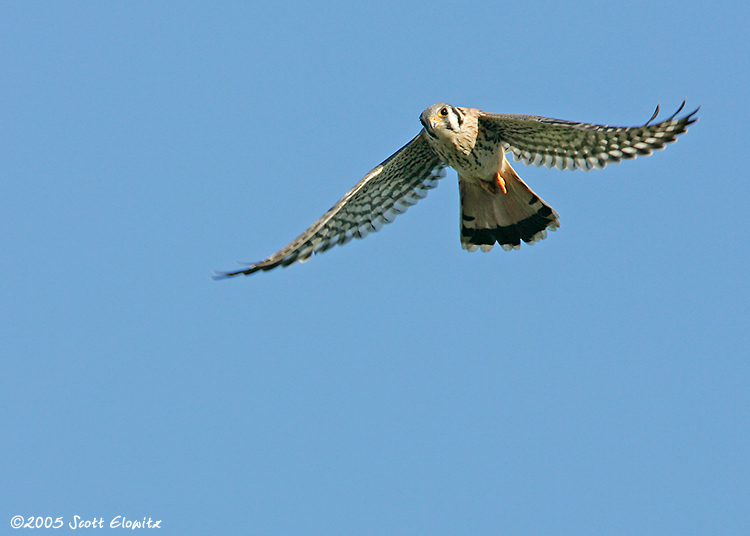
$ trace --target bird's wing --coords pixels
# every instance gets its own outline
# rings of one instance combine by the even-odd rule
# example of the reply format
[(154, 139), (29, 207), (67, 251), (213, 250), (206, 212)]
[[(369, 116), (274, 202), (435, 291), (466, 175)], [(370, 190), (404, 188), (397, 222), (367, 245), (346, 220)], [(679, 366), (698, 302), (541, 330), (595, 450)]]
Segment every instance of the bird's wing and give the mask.
[(309, 259), (313, 253), (322, 253), (334, 246), (346, 244), (353, 238), (361, 239), (371, 232), (378, 231), (384, 224), (392, 222), (397, 215), (405, 212), (407, 208), (426, 196), (428, 190), (437, 186), (437, 181), (445, 175), (445, 165), (431, 148), (422, 130), (415, 138), (386, 160), (372, 170), (329, 210), (296, 239), (280, 250), (262, 261), (248, 264), (248, 268), (226, 272), (216, 272), (215, 279), (227, 278), (241, 274), (248, 275), (260, 270), (269, 270), (279, 266), (285, 267), (297, 261), (303, 262)]
[(662, 122), (649, 125), (659, 112), (658, 105), (653, 116), (645, 125), (637, 127), (616, 127), (567, 121), (535, 116), (524, 115), (479, 113), (479, 126), (487, 140), (501, 146), (505, 152), (513, 152), (515, 160), (526, 164), (545, 165), (549, 168), (589, 170), (593, 168), (603, 168), (609, 163), (615, 163), (641, 155), (649, 155), (653, 150), (662, 149), (668, 143), (675, 141), (677, 136), (687, 131), (687, 127), (696, 121), (697, 109), (682, 118), (674, 119), (684, 106), (684, 101), (677, 112)]

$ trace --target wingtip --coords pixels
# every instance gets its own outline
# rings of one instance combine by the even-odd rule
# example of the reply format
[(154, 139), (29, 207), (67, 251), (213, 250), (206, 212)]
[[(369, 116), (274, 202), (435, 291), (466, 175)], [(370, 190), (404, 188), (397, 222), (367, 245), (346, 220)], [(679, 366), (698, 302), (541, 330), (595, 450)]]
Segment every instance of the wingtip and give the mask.
[[(702, 108), (699, 105), (696, 109), (689, 113), (678, 121), (687, 120), (687, 125), (697, 122), (698, 118), (693, 116)], [(662, 123), (675, 120), (676, 116), (683, 110), (686, 105), (687, 99), (685, 98), (682, 102), (678, 109), (666, 119), (662, 121)], [(660, 111), (660, 106), (658, 103), (653, 114), (650, 119), (646, 122), (644, 126), (647, 126), (656, 118)]]
[(648, 126), (658, 115), (660, 110), (660, 103), (657, 103), (655, 110), (652, 115), (650, 119), (644, 124), (644, 126)]
[(696, 117), (692, 117), (694, 116), (700, 111), (701, 107), (700, 105), (686, 116), (690, 119), (689, 124), (691, 124), (695, 122), (700, 118)]
[(238, 274), (240, 272), (232, 272), (218, 271), (214, 270), (212, 271), (214, 275), (210, 276), (211, 280), (216, 281), (230, 278)]
[(680, 106), (666, 121), (670, 121), (672, 120), (682, 111), (686, 104), (686, 100), (685, 98)]
[(231, 271), (215, 271), (214, 269), (211, 279), (215, 281), (220, 280), (231, 278), (240, 275), (249, 275), (256, 272), (260, 270), (261, 268), (253, 264), (248, 264), (249, 268), (243, 270)]
[[(684, 121), (685, 127), (693, 124), (697, 122), (699, 118), (695, 115), (700, 111), (701, 107), (702, 106), (698, 106), (692, 111), (688, 113), (682, 118), (678, 121)], [(686, 103), (686, 98), (680, 107), (668, 120), (673, 120), (677, 115), (684, 107)]]

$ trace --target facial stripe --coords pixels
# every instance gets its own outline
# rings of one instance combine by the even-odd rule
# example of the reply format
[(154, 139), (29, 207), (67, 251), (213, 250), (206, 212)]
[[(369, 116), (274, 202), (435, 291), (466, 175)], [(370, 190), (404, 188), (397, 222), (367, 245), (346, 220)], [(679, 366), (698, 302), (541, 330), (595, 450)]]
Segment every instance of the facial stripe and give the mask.
[(452, 107), (452, 110), (456, 116), (458, 120), (458, 126), (460, 127), (464, 121), (464, 117), (462, 113), (458, 108)]

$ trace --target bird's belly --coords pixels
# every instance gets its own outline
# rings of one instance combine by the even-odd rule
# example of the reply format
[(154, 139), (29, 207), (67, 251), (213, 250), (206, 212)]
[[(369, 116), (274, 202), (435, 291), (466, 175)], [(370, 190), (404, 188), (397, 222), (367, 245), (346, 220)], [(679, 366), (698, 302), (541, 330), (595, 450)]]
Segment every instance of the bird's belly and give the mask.
[(451, 164), (461, 177), (465, 179), (476, 183), (493, 181), (496, 174), (501, 168), (504, 157), (502, 153), (496, 154), (492, 152), (478, 151), (476, 149), (467, 155), (460, 154)]

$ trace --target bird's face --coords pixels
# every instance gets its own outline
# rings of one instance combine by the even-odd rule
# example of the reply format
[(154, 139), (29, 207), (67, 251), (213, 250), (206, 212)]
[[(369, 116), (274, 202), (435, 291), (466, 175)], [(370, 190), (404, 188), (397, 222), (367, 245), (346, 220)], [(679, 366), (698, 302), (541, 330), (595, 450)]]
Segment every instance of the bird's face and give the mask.
[(426, 109), (420, 116), (420, 120), (428, 134), (434, 138), (452, 137), (459, 133), (464, 122), (465, 117), (463, 112), (457, 108), (445, 103), (437, 103)]

